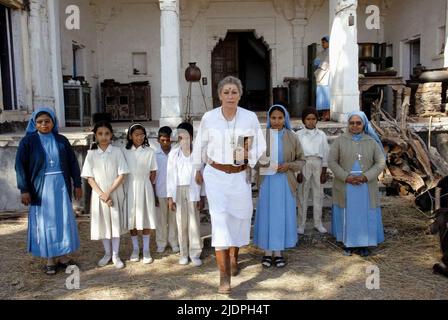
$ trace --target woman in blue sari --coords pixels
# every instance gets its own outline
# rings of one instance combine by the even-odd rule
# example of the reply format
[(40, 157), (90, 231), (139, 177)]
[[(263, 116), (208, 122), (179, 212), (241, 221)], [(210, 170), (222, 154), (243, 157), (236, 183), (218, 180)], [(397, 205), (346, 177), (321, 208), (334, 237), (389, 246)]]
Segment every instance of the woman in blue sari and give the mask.
[(385, 154), (381, 141), (363, 112), (352, 112), (348, 118), (348, 132), (337, 138), (331, 146), (328, 164), (334, 175), (333, 192), (332, 233), (338, 242), (344, 243), (344, 255), (350, 256), (356, 248), (361, 256), (366, 256), (370, 254), (368, 247), (374, 247), (384, 241), (384, 235), (379, 198), (378, 177), (385, 167)]
[[(297, 244), (297, 222), (295, 190), (297, 190), (296, 172), (300, 170), (304, 163), (304, 154), (298, 138), (291, 128), (288, 111), (282, 105), (274, 105), (268, 112), (267, 128), (269, 132), (267, 141), (269, 156), (262, 158), (257, 168), (259, 180), (259, 197), (256, 212), (253, 243), (265, 251), (261, 264), (268, 269), (273, 264), (279, 268), (283, 267), (287, 264), (281, 252), (287, 248), (294, 248)], [(269, 165), (261, 165), (269, 161)]]
[(58, 133), (58, 124), (53, 110), (46, 108), (40, 108), (33, 113), (26, 130), (26, 135), (21, 141), (17, 152), (15, 164), (18, 188), (21, 192), (21, 201), (26, 206), (30, 205), (28, 223), (28, 251), (37, 257), (47, 258), (47, 263), (44, 270), (47, 275), (55, 275), (58, 266), (65, 267), (75, 263), (66, 256), (76, 251), (80, 247), (77, 226), (71, 202), (72, 186), (72, 181), (75, 188), (75, 198), (80, 199), (82, 195), (80, 172), (79, 164), (68, 140)]

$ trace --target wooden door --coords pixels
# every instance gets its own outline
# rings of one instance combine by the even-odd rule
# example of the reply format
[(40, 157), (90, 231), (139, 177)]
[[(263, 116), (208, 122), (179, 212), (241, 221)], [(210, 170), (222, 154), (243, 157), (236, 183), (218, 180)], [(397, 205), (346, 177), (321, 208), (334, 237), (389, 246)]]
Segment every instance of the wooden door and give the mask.
[(215, 48), (212, 53), (212, 85), (213, 103), (214, 107), (219, 107), (220, 103), (218, 94), (217, 89), (218, 83), (225, 77), (230, 75), (237, 77), (239, 76), (238, 49), (238, 36), (235, 34), (229, 33), (226, 37), (224, 41), (221, 40)]
[(308, 96), (309, 98), (308, 105), (312, 107), (316, 107), (316, 87), (317, 89), (316, 80), (314, 74), (314, 70), (315, 70), (313, 62), (317, 55), (317, 45), (318, 44), (314, 43), (308, 46), (308, 57), (307, 61), (308, 71), (307, 73), (309, 81), (309, 85), (308, 88), (309, 92)]

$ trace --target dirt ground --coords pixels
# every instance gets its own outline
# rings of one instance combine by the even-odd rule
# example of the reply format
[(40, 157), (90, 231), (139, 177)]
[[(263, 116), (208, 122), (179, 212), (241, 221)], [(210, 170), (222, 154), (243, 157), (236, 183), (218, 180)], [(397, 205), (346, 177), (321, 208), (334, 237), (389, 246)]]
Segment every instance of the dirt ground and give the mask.
[[(214, 253), (208, 244), (203, 251), (204, 265), (200, 267), (178, 265), (178, 256), (169, 252), (162, 254), (154, 253), (155, 262), (150, 265), (126, 261), (126, 269), (116, 270), (112, 264), (102, 268), (96, 267), (96, 263), (102, 256), (102, 243), (89, 240), (89, 221), (85, 219), (78, 220), (82, 247), (73, 257), (80, 265), (80, 290), (69, 290), (65, 287), (68, 275), (61, 271), (51, 278), (42, 272), (43, 260), (31, 257), (26, 251), (27, 219), (23, 218), (14, 220), (0, 220), (0, 299), (190, 299), (204, 300), (227, 299), (295, 300), (310, 299), (448, 299), (448, 278), (432, 274), (432, 265), (440, 259), (438, 239), (428, 233), (429, 220), (413, 207), (411, 198), (383, 198), (383, 217), (386, 233), (386, 242), (375, 249), (372, 256), (363, 259), (359, 256), (345, 257), (332, 237), (308, 236), (301, 239), (298, 247), (285, 253), (289, 264), (283, 269), (263, 269), (260, 263), (262, 252), (252, 246), (242, 249), (240, 258), (242, 270), (239, 276), (232, 278), (232, 293), (229, 297), (217, 294), (218, 276)], [(380, 290), (369, 290), (366, 286), (368, 266), (378, 266), (380, 274)], [(121, 256), (127, 260), (131, 252), (131, 239), (126, 235), (121, 244)]]

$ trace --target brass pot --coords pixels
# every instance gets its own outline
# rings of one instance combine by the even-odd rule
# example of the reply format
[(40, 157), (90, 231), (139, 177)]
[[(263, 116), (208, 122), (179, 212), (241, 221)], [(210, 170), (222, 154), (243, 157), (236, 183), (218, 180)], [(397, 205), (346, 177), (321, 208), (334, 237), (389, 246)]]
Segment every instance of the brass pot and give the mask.
[(370, 58), (374, 56), (374, 43), (362, 43), (360, 44), (361, 48), (361, 54), (363, 58)]

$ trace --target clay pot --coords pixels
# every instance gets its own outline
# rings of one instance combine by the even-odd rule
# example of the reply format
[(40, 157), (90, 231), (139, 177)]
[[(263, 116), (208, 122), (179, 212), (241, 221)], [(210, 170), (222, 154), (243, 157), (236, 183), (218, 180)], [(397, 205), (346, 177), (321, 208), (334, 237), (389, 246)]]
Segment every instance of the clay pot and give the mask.
[(185, 72), (185, 77), (188, 82), (199, 82), (201, 78), (201, 70), (196, 66), (196, 62), (190, 62), (188, 67)]
[(442, 69), (440, 70), (431, 70), (425, 71), (420, 75), (419, 80), (421, 83), (432, 82), (448, 82), (448, 70)]

